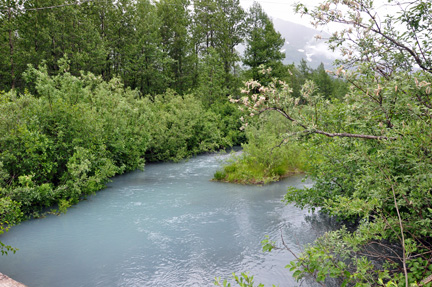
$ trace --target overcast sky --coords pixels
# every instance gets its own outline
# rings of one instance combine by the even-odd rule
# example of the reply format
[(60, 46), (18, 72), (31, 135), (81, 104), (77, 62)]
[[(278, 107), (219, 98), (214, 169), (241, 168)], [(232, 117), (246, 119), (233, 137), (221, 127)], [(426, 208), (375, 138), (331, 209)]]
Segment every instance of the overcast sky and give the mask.
[(304, 16), (302, 17), (294, 12), (294, 5), (299, 2), (303, 2), (306, 6), (311, 7), (315, 6), (321, 2), (321, 0), (309, 0), (305, 1), (293, 0), (240, 0), (241, 5), (246, 9), (247, 9), (256, 1), (260, 3), (264, 10), (271, 18), (275, 19), (277, 18), (297, 23), (303, 24), (307, 26), (311, 26), (309, 17)]
[[(310, 17), (306, 16), (302, 17), (294, 12), (294, 8), (295, 4), (301, 2), (309, 8), (315, 7), (325, 1), (321, 0), (240, 0), (240, 3), (244, 9), (248, 9), (252, 5), (254, 1), (260, 3), (264, 10), (271, 18), (276, 19), (276, 18), (285, 20), (305, 25), (305, 26), (312, 27)], [(374, 0), (375, 5), (378, 9), (379, 14), (383, 15), (388, 14), (393, 14), (400, 9), (396, 7), (389, 7), (387, 0)], [(395, 0), (391, 3), (394, 5), (400, 1)]]

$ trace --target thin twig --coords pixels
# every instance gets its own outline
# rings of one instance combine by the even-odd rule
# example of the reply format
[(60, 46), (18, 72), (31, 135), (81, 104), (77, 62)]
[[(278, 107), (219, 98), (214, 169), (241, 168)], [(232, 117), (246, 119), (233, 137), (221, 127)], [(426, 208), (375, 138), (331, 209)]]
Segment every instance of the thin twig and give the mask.
[(283, 110), (279, 108), (275, 107), (268, 107), (258, 111), (258, 114), (265, 113), (263, 112), (270, 111), (275, 111), (281, 114), (287, 119), (295, 123), (301, 127), (304, 128), (306, 133), (312, 133), (324, 135), (328, 137), (337, 137), (360, 138), (367, 139), (382, 140), (395, 140), (399, 138), (395, 137), (379, 136), (363, 134), (341, 133), (332, 133), (316, 129), (310, 129), (306, 126), (290, 116), (290, 115)]
[[(287, 250), (295, 257), (297, 261), (301, 262), (302, 267), (307, 269), (307, 266), (304, 265), (304, 263), (302, 263), (299, 259), (297, 255), (288, 247), (284, 240), (282, 230), (281, 231), (281, 239), (282, 243), (286, 250)], [(322, 283), (317, 281), (317, 283), (321, 285), (322, 286), (326, 286)], [(314, 274), (311, 275), (316, 279), (316, 275)]]

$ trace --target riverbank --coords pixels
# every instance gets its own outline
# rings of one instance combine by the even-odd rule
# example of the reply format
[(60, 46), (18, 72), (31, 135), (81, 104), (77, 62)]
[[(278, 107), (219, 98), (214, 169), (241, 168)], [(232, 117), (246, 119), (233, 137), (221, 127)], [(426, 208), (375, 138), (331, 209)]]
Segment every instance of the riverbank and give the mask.
[(212, 286), (215, 277), (230, 278), (233, 272), (240, 274), (247, 271), (254, 275), (255, 280), (268, 286), (298, 286), (290, 273), (281, 263), (295, 259), (292, 255), (282, 252), (263, 253), (260, 242), (268, 235), (273, 240), (279, 240), (281, 233), (289, 246), (297, 246), (297, 240), (302, 243), (312, 243), (316, 238), (316, 227), (319, 231), (329, 228), (319, 219), (313, 219), (307, 211), (286, 205), (281, 201), (289, 185), (297, 188), (310, 187), (311, 182), (303, 182), (303, 176), (292, 176), (278, 183), (261, 186), (251, 186), (215, 183), (209, 181), (227, 155), (204, 154), (178, 163), (148, 163), (144, 171), (139, 170), (114, 177), (105, 190), (70, 208), (66, 214), (61, 216), (50, 215), (45, 218), (26, 221), (2, 235), (2, 242), (20, 248), (16, 253), (0, 258), (0, 271), (29, 286), (57, 287), (96, 286)]
[(25, 287), (27, 286), (23, 284), (16, 281), (4, 274), (0, 273), (0, 287)]

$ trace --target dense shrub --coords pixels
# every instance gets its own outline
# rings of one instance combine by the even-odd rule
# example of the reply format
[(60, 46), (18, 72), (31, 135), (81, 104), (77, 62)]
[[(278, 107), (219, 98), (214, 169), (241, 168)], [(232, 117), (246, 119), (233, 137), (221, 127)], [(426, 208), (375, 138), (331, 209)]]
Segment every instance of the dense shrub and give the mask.
[(229, 143), (223, 136), (219, 128), (220, 116), (211, 111), (205, 110), (201, 102), (191, 95), (180, 96), (173, 91), (169, 90), (165, 94), (156, 96), (154, 102), (150, 103), (153, 124), (149, 128), (149, 134), (151, 139), (146, 154), (146, 158), (151, 161), (178, 160), (202, 152), (214, 150)]
[[(68, 61), (61, 61), (60, 68), (63, 72), (53, 76), (49, 75), (45, 67), (29, 68), (25, 76), (34, 86), (36, 93), (17, 94), (13, 91), (0, 94), (0, 186), (1, 232), (24, 218), (42, 215), (54, 207), (58, 211), (64, 211), (71, 205), (103, 188), (109, 179), (116, 174), (143, 167), (145, 161), (178, 160), (202, 152), (229, 145), (232, 141), (226, 138), (227, 128), (222, 132), (221, 116), (210, 110), (205, 109), (200, 101), (191, 95), (181, 96), (172, 91), (151, 98), (139, 96), (138, 92), (123, 87), (120, 80), (115, 78), (106, 82), (90, 73), (75, 76), (68, 73)], [(4, 247), (3, 251), (11, 250)]]

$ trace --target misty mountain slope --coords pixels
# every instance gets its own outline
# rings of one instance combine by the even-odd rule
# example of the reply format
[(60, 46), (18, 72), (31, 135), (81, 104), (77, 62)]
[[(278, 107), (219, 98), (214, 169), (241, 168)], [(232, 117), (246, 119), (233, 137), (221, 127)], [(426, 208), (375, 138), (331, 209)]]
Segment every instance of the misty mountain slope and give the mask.
[(310, 28), (303, 25), (280, 19), (274, 19), (273, 21), (275, 29), (280, 32), (283, 38), (285, 38), (285, 44), (282, 49), (286, 55), (284, 62), (286, 64), (294, 63), (296, 65), (300, 63), (301, 59), (305, 59), (312, 68), (316, 68), (321, 62), (324, 63), (325, 67), (330, 69), (334, 60), (336, 59), (336, 54), (329, 50), (324, 40), (316, 40), (315, 35), (319, 34), (324, 38), (330, 36), (326, 33)]

